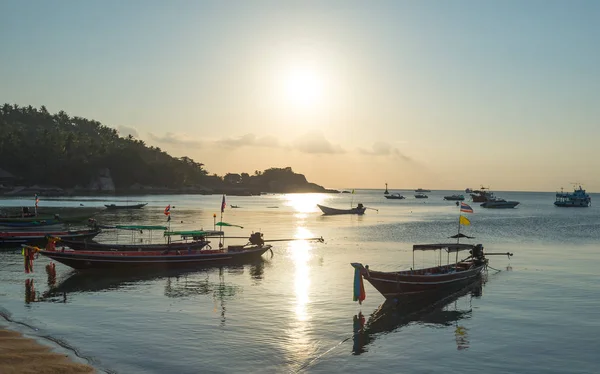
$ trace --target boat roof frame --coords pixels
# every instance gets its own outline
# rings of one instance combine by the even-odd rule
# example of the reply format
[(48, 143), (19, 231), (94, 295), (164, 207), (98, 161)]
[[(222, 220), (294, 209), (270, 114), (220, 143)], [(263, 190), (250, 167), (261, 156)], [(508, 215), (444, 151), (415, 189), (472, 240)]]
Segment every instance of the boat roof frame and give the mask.
[(448, 252), (458, 252), (466, 250), (471, 250), (476, 246), (472, 244), (452, 243), (440, 243), (438, 244), (417, 244), (413, 245), (413, 252), (416, 251), (442, 250), (446, 250)]

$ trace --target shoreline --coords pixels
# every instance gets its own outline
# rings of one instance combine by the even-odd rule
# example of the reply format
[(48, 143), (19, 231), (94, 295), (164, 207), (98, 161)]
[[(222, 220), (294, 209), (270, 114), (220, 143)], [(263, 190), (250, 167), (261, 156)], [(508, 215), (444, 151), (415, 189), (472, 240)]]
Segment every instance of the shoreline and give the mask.
[[(60, 351), (61, 349), (50, 344), (45, 344), (35, 338), (29, 337), (8, 325), (11, 321), (0, 324), (0, 373), (4, 374), (49, 373), (62, 373), (69, 374), (92, 373), (99, 373), (99, 371), (88, 364), (77, 362), (75, 357), (71, 355)], [(63, 346), (63, 350), (67, 350)]]

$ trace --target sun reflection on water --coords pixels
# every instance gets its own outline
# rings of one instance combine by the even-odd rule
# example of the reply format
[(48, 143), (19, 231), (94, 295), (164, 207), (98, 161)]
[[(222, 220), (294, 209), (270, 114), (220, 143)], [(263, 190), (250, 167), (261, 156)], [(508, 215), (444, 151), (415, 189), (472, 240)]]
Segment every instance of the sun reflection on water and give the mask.
[(307, 213), (319, 211), (317, 204), (323, 203), (327, 197), (327, 194), (313, 193), (307, 193), (303, 194), (289, 194), (285, 195), (285, 205), (293, 208), (296, 212), (301, 213)]
[[(294, 299), (292, 303), (293, 309), (292, 308), (293, 317), (290, 323), (290, 327), (288, 331), (289, 341), (286, 347), (290, 354), (290, 363), (292, 367), (301, 366), (315, 354), (317, 344), (311, 340), (310, 306), (310, 275), (311, 243), (303, 240), (292, 241), (288, 245), (288, 252), (294, 267)], [(294, 238), (300, 239), (312, 237), (313, 233), (303, 227), (298, 227)]]
[(308, 318), (306, 310), (306, 307), (309, 301), (310, 269), (308, 265), (308, 261), (310, 257), (310, 246), (308, 242), (304, 241), (295, 241), (289, 243), (289, 248), (295, 266), (294, 287), (296, 299), (295, 306), (296, 316), (299, 321), (306, 321)]

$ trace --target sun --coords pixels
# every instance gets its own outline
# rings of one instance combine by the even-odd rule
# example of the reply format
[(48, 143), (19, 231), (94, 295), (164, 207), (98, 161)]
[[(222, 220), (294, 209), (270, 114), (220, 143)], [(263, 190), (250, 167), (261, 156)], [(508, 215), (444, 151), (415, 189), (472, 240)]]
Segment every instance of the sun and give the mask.
[(290, 104), (297, 107), (304, 108), (314, 107), (322, 103), (324, 92), (324, 80), (322, 76), (320, 76), (316, 70), (310, 67), (294, 67), (289, 70), (286, 75), (284, 81), (284, 87), (286, 98)]

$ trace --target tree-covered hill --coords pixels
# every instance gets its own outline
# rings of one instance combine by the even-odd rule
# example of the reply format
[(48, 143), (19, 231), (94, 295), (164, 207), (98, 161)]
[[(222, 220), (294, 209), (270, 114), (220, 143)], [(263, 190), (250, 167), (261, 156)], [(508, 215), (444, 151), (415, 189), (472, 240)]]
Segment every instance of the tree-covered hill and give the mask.
[(294, 173), (290, 168), (279, 169), (275, 168), (249, 175), (228, 174), (225, 178), (209, 174), (203, 164), (188, 157), (173, 157), (157, 147), (148, 146), (142, 141), (129, 136), (121, 137), (116, 130), (97, 121), (75, 116), (71, 117), (63, 111), (51, 115), (43, 105), (38, 109), (31, 106), (23, 107), (16, 105), (4, 104), (0, 109), (0, 168), (20, 178), (19, 183), (25, 185), (51, 185), (66, 189), (75, 188), (86, 189), (94, 179), (107, 170), (117, 191), (130, 189), (134, 186), (148, 186), (171, 190), (197, 188), (212, 192), (243, 191), (247, 193), (270, 192), (325, 192), (322, 187), (307, 182), (303, 175)]

